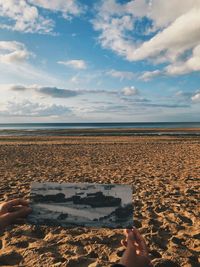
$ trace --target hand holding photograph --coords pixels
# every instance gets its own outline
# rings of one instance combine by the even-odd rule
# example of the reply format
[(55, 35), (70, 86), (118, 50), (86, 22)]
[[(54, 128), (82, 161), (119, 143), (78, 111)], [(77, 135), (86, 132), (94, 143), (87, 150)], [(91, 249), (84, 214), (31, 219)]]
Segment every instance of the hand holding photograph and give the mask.
[(61, 183), (63, 184), (49, 182), (45, 183), (38, 183), (36, 182), (31, 184), (31, 206), (33, 211), (29, 218), (29, 222), (33, 224), (42, 224), (51, 226), (55, 225), (56, 226), (72, 227), (76, 226), (91, 227), (120, 228), (131, 228), (133, 224), (132, 190), (130, 185), (110, 184), (75, 183)]

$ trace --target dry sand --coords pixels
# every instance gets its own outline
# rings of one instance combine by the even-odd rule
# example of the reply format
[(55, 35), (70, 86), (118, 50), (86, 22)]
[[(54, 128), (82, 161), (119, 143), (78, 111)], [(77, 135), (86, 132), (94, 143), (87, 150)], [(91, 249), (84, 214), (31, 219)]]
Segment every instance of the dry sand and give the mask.
[[(24, 197), (29, 198), (30, 182), (35, 181), (78, 182), (117, 183), (131, 184), (133, 188), (134, 220), (135, 225), (146, 238), (154, 261), (160, 261), (161, 257), (165, 259), (171, 259), (183, 267), (198, 266), (198, 257), (200, 250), (198, 195), (200, 172), (200, 137), (187, 138), (175, 137), (125, 137), (120, 137), (8, 137), (0, 137), (0, 196), (2, 200), (18, 197)], [(36, 227), (26, 224), (8, 227), (1, 237), (0, 266), (66, 266), (70, 267), (75, 266), (83, 267), (90, 266), (109, 266), (118, 260), (123, 251), (120, 242), (123, 236), (123, 230), (93, 229), (82, 228), (66, 229), (59, 227)]]

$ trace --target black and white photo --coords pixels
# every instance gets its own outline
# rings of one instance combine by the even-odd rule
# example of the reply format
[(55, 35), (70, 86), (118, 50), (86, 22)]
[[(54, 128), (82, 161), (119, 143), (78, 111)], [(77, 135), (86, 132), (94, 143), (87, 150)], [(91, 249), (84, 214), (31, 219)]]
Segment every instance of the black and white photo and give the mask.
[(33, 224), (58, 225), (66, 227), (81, 226), (116, 228), (130, 228), (133, 224), (133, 217), (132, 194), (131, 185), (109, 184), (76, 183), (61, 183), (63, 184), (47, 182), (48, 183), (32, 183), (31, 190), (31, 206), (33, 210), (32, 214), (29, 217), (29, 222)]

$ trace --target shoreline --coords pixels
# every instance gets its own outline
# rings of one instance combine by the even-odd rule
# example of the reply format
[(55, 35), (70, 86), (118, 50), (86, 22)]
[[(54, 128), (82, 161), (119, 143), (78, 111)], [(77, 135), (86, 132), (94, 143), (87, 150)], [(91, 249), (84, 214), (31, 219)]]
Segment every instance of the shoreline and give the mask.
[(0, 137), (19, 136), (75, 136), (160, 136), (164, 135), (171, 136), (200, 136), (200, 128), (97, 128), (91, 128), (87, 129), (29, 129), (25, 130), (19, 129), (0, 129)]

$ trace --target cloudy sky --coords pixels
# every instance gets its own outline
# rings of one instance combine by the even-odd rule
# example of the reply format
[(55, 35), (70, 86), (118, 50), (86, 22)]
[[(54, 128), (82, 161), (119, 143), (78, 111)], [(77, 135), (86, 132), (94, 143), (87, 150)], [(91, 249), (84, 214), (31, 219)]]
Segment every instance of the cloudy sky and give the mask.
[(132, 1), (120, 0), (101, 0), (97, 1), (79, 0), (0, 0), (0, 123), (9, 122), (75, 122), (148, 121), (200, 121), (200, 0), (179, 0), (136, 0)]

